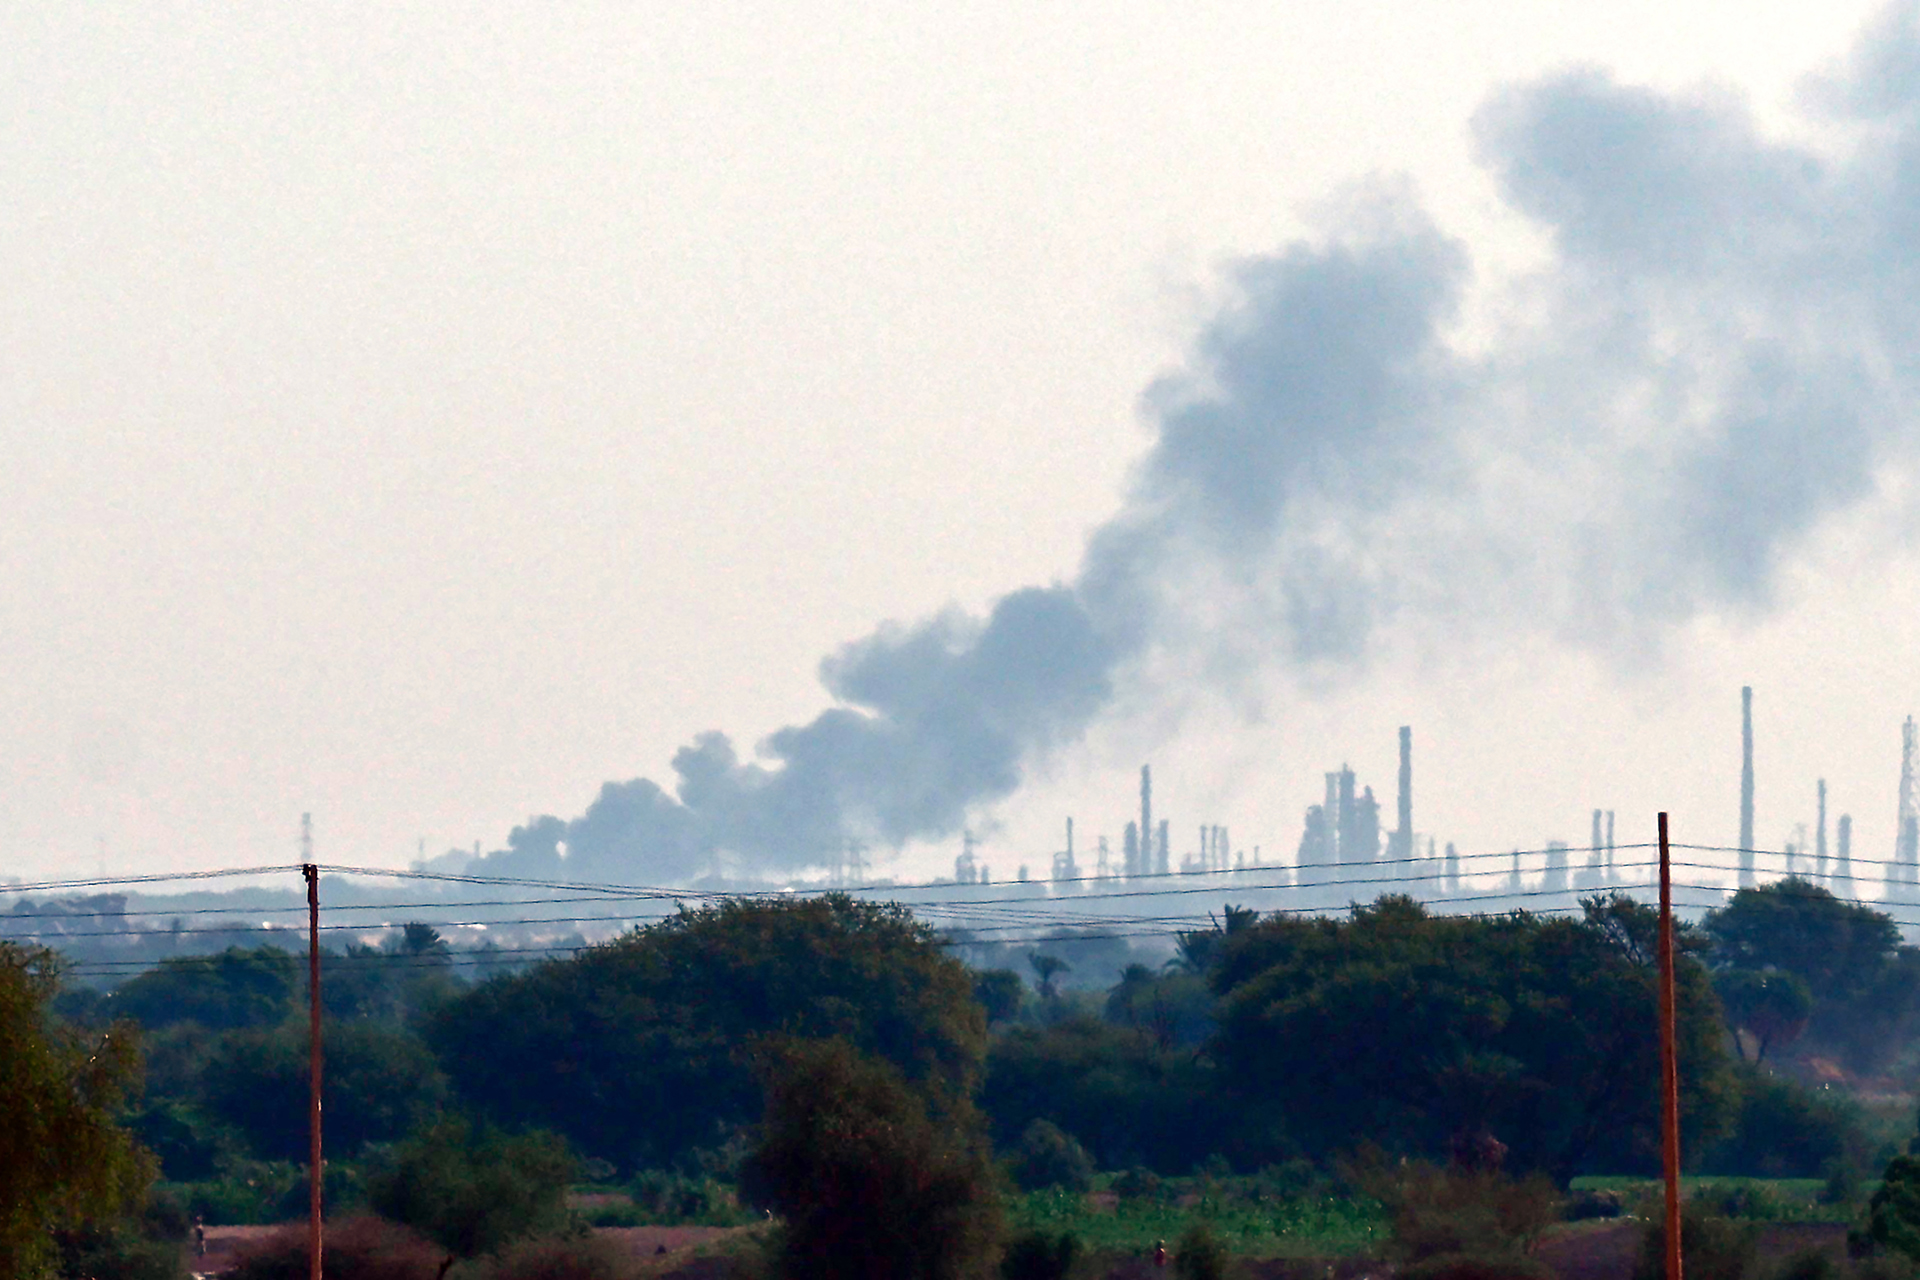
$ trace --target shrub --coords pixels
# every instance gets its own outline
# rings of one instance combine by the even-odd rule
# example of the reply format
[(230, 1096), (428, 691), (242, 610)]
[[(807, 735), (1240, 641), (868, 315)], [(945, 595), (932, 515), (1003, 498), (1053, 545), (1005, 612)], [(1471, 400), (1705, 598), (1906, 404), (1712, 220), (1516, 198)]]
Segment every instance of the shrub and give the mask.
[(1054, 1238), (1038, 1230), (1019, 1235), (1009, 1243), (1001, 1263), (1002, 1280), (1066, 1280), (1079, 1251), (1079, 1239), (1070, 1233), (1063, 1233)]
[[(1742, 1280), (1753, 1271), (1757, 1252), (1757, 1227), (1749, 1223), (1739, 1223), (1690, 1205), (1684, 1207), (1681, 1226), (1682, 1271), (1688, 1280)], [(1665, 1273), (1665, 1215), (1656, 1216), (1645, 1233), (1632, 1280), (1663, 1280)]]
[(1092, 1187), (1093, 1165), (1088, 1153), (1072, 1136), (1047, 1120), (1037, 1119), (1027, 1127), (1009, 1162), (1013, 1178), (1022, 1190), (1032, 1191), (1055, 1187), (1082, 1194)]
[(1612, 1190), (1589, 1190), (1575, 1193), (1567, 1199), (1563, 1213), (1568, 1221), (1618, 1218), (1625, 1212), (1625, 1198), (1621, 1192)]
[[(323, 1280), (438, 1280), (447, 1251), (402, 1226), (370, 1216), (357, 1216), (326, 1225), (323, 1240)], [(304, 1224), (291, 1224), (244, 1248), (233, 1268), (223, 1273), (223, 1280), (309, 1280), (308, 1234)]]
[(1828, 1252), (1818, 1249), (1807, 1249), (1793, 1255), (1774, 1274), (1773, 1280), (1842, 1280), (1843, 1268)]
[(888, 1060), (863, 1055), (844, 1042), (792, 1042), (761, 1058), (767, 1094), (761, 1141), (742, 1170), (748, 1193), (779, 1212), (786, 1221), (782, 1266), (788, 1275), (816, 1280), (884, 1275), (902, 1280), (945, 1280), (979, 1273), (994, 1254), (1001, 1220), (997, 1183), (980, 1126), (964, 1099), (952, 1099), (936, 1118), (927, 1101)]
[(1895, 1158), (1886, 1168), (1882, 1184), (1870, 1200), (1866, 1234), (1875, 1246), (1896, 1251), (1910, 1259), (1920, 1261), (1920, 1157), (1901, 1156)]
[(1554, 1186), (1541, 1174), (1518, 1181), (1496, 1170), (1469, 1171), (1418, 1162), (1389, 1164), (1376, 1154), (1349, 1168), (1348, 1175), (1353, 1184), (1386, 1207), (1392, 1228), (1394, 1254), (1407, 1265), (1445, 1257), (1521, 1257), (1538, 1235), (1560, 1218), (1561, 1200)]
[(1229, 1257), (1225, 1247), (1213, 1233), (1211, 1227), (1204, 1223), (1195, 1223), (1188, 1228), (1179, 1239), (1173, 1253), (1173, 1270), (1178, 1280), (1225, 1280)]
[(168, 1188), (184, 1201), (187, 1212), (211, 1223), (230, 1225), (268, 1225), (286, 1220), (287, 1214), (282, 1207), (293, 1197), (305, 1197), (306, 1175), (304, 1168), (290, 1163), (243, 1160), (229, 1162), (220, 1176), (202, 1181), (180, 1184)]
[(1158, 1202), (1164, 1194), (1162, 1179), (1150, 1170), (1136, 1166), (1125, 1171), (1115, 1178), (1111, 1185), (1115, 1194), (1123, 1200)]
[(111, 1277), (115, 1280), (185, 1280), (186, 1274), (182, 1238), (160, 1239), (133, 1229), (130, 1224), (94, 1226), (56, 1233), (60, 1272), (62, 1276)]
[(380, 1214), (421, 1231), (462, 1257), (494, 1252), (516, 1240), (555, 1231), (566, 1223), (565, 1195), (575, 1166), (564, 1142), (555, 1135), (537, 1132), (514, 1136), (476, 1129), (463, 1121), (443, 1121), (385, 1153), (367, 1180), (369, 1204)]
[(638, 1215), (638, 1223), (669, 1225), (692, 1223), (715, 1225), (737, 1225), (749, 1220), (750, 1215), (743, 1211), (732, 1188), (709, 1176), (695, 1177), (649, 1168), (637, 1174), (628, 1185), (628, 1194)]
[(1710, 1153), (1705, 1166), (1710, 1173), (1752, 1177), (1822, 1177), (1834, 1163), (1857, 1159), (1866, 1143), (1857, 1107), (1831, 1094), (1817, 1092), (1785, 1079), (1750, 1070), (1740, 1076), (1739, 1107), (1733, 1134)]

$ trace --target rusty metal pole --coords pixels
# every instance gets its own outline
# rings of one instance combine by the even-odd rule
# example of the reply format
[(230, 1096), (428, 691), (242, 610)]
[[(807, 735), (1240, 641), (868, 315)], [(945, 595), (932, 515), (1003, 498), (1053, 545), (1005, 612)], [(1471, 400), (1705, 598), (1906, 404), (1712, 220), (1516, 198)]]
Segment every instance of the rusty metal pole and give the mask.
[(310, 932), (310, 1153), (309, 1176), (310, 1190), (309, 1243), (310, 1280), (322, 1280), (322, 1092), (321, 971), (319, 936), (318, 867), (313, 864), (303, 864), (302, 870), (307, 886)]
[(1668, 815), (1662, 811), (1658, 817), (1660, 890), (1659, 941), (1662, 1102), (1666, 1228), (1666, 1280), (1682, 1280), (1680, 1189), (1680, 1155), (1677, 1076), (1675, 967), (1672, 919)]

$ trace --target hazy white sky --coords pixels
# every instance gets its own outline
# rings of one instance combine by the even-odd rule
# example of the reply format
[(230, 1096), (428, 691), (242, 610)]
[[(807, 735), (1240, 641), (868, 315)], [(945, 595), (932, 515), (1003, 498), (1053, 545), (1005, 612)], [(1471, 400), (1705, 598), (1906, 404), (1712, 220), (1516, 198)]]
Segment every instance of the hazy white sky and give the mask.
[[(1442, 230), (1465, 241), (1476, 274), (1459, 344), (1497, 343), (1511, 283), (1552, 260), (1549, 239), (1504, 204), (1476, 156), (1473, 116), (1498, 89), (1581, 63), (1689, 100), (1746, 99), (1767, 132), (1839, 154), (1854, 141), (1805, 107), (1804, 77), (1832, 69), (1875, 7), (1860, 3), (1364, 3), (836, 6), (16, 5), (0, 13), (0, 601), (0, 874), (123, 872), (286, 861), (309, 809), (327, 861), (397, 865), (451, 845), (497, 844), (532, 813), (580, 814), (605, 779), (663, 778), (678, 747), (711, 728), (752, 743), (827, 706), (819, 660), (877, 626), (1071, 577), (1152, 439), (1141, 393), (1185, 355), (1221, 302), (1232, 264), (1306, 236), (1352, 183), (1405, 180)], [(1323, 771), (1350, 760), (1390, 805), (1397, 725), (1416, 726), (1416, 826), (1471, 851), (1584, 837), (1589, 807), (1617, 809), (1625, 841), (1668, 808), (1683, 839), (1734, 839), (1740, 684), (1758, 686), (1763, 842), (1812, 820), (1814, 778), (1827, 776), (1867, 858), (1891, 849), (1901, 717), (1920, 709), (1920, 568), (1902, 476), (1883, 473), (1880, 491), (1793, 541), (1769, 608), (1709, 609), (1650, 645), (1581, 647), (1551, 630), (1470, 631), (1451, 649), (1444, 616), (1359, 667), (1238, 674), (1227, 688), (1172, 655), (1133, 673), (1084, 739), (1030, 765), (1028, 785), (976, 814), (997, 876), (1047, 859), (1065, 814), (1118, 843), (1139, 761), (1151, 757), (1179, 855), (1199, 821), (1228, 823), (1237, 845), (1290, 853)], [(952, 842), (910, 849), (895, 866), (910, 876), (950, 866)]]

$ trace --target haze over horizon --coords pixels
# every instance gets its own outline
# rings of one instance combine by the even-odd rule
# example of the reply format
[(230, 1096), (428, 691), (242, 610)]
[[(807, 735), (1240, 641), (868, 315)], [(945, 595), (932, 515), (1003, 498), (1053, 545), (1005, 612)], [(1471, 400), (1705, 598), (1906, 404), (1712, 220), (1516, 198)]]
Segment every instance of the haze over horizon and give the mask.
[(429, 7), (250, 15), (72, 7), (4, 17), (4, 421), (15, 464), (0, 485), (7, 591), (0, 873), (130, 873), (287, 860), (310, 810), (326, 861), (394, 866), (473, 843), (552, 854), (598, 879), (680, 880), (720, 847), (740, 870), (790, 871), (857, 836), (891, 875), (947, 871), (962, 825), (980, 832), (997, 879), (1044, 866), (1066, 816), (1118, 846), (1138, 765), (1149, 758), (1179, 856), (1202, 821), (1288, 860), (1324, 772), (1349, 762), (1390, 803), (1398, 725), (1415, 727), (1415, 828), (1471, 852), (1583, 839), (1592, 807), (1615, 810), (1625, 844), (1668, 808), (1684, 841), (1734, 843), (1741, 684), (1756, 687), (1761, 845), (1784, 843), (1826, 777), (1862, 860), (1891, 857), (1901, 720), (1920, 709), (1911, 620), (1918, 617), (1920, 6), (1551, 5), (1356, 6), (1069, 7), (1046, 15), (644, 15), (613, 7), (464, 21)]

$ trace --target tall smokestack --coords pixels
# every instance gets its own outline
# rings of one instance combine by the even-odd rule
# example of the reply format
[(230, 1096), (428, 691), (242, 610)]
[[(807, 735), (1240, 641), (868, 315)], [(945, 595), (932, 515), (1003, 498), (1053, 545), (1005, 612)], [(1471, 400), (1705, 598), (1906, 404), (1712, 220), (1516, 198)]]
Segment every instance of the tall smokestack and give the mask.
[(1170, 873), (1170, 821), (1162, 818), (1157, 829), (1152, 869), (1154, 873), (1164, 875)]
[[(1355, 773), (1344, 763), (1338, 777), (1337, 819), (1336, 824), (1340, 863), (1344, 864), (1356, 860), (1361, 851), (1357, 837), (1356, 814)], [(1377, 856), (1377, 850), (1364, 850), (1367, 861)]]
[(1916, 754), (1920, 751), (1914, 719), (1909, 715), (1903, 724), (1901, 773), (1898, 796), (1898, 819), (1895, 864), (1890, 879), (1895, 883), (1910, 887), (1916, 880), (1916, 863), (1920, 863), (1920, 808), (1916, 808)]
[(1755, 884), (1754, 865), (1754, 746), (1752, 712), (1752, 688), (1748, 686), (1742, 689), (1742, 728), (1743, 758), (1741, 788), (1739, 850), (1739, 887), (1751, 887)]
[(1399, 758), (1397, 824), (1389, 857), (1402, 862), (1403, 873), (1411, 870), (1403, 864), (1413, 856), (1412, 803), (1412, 747), (1410, 726), (1401, 726), (1399, 730)]
[(1843, 814), (1838, 819), (1836, 827), (1836, 861), (1834, 874), (1829, 886), (1838, 898), (1854, 898), (1855, 891), (1852, 881), (1850, 852), (1851, 838), (1851, 816)]
[(1143, 764), (1141, 771), (1140, 794), (1140, 853), (1138, 873), (1143, 875), (1151, 873), (1154, 863), (1152, 848), (1154, 830), (1151, 813), (1151, 787), (1150, 766)]
[(1610, 810), (1606, 812), (1605, 834), (1606, 856), (1606, 868), (1610, 880), (1615, 866), (1615, 812)]
[(1824, 881), (1827, 872), (1828, 860), (1827, 825), (1827, 784), (1825, 779), (1819, 779), (1817, 785), (1817, 818), (1815, 860), (1815, 881)]
[(1325, 861), (1329, 866), (1341, 861), (1339, 815), (1339, 773), (1330, 772), (1325, 775), (1326, 786), (1323, 810)]

